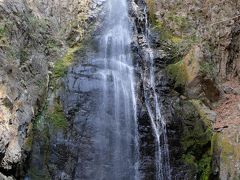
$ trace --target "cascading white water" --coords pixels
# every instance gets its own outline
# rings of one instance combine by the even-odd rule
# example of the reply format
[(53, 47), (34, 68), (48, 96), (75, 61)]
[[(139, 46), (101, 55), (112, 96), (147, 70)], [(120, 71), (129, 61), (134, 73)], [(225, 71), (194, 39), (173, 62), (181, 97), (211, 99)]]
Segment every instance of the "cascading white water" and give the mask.
[[(132, 62), (130, 45), (131, 43), (131, 32), (130, 21), (128, 15), (128, 5), (127, 0), (106, 0), (105, 8), (106, 6), (104, 25), (99, 33), (93, 37), (97, 39), (98, 45), (97, 52), (92, 52), (85, 58), (78, 56), (81, 62), (70, 68), (65, 81), (65, 89), (63, 97), (64, 110), (70, 123), (70, 131), (65, 134), (58, 134), (57, 139), (51, 145), (51, 156), (49, 161), (54, 162), (52, 168), (60, 169), (55, 172), (55, 179), (100, 180), (171, 180), (171, 171), (169, 163), (168, 141), (165, 122), (161, 114), (161, 109), (155, 83), (156, 79), (154, 73), (154, 54), (150, 48), (148, 26), (147, 18), (145, 18), (145, 33), (140, 36), (145, 36), (147, 44), (145, 47), (146, 57), (141, 58), (142, 64), (146, 64), (146, 66), (141, 74), (143, 82), (143, 91), (145, 102), (140, 98), (140, 108), (144, 109), (145, 114), (145, 104), (149, 115), (141, 121), (145, 121), (142, 126), (139, 114), (139, 128), (138, 130), (136, 99), (135, 90), (134, 68)], [(138, 131), (143, 134), (138, 137)], [(151, 122), (151, 126), (149, 125), (149, 116)], [(145, 10), (145, 17), (147, 17), (146, 8)], [(148, 172), (151, 176), (145, 176)], [(139, 144), (144, 149), (140, 149)], [(149, 147), (149, 151), (144, 150)], [(105, 0), (94, 0), (97, 1), (105, 1)], [(40, 168), (44, 165), (40, 164)]]
[(169, 153), (167, 133), (166, 127), (166, 123), (164, 119), (161, 114), (161, 108), (158, 99), (158, 95), (156, 91), (155, 80), (156, 82), (155, 76), (154, 59), (154, 55), (152, 50), (150, 46), (149, 37), (149, 33), (147, 13), (146, 8), (144, 9), (145, 21), (145, 29), (146, 47), (147, 57), (145, 57), (149, 62), (149, 67), (145, 74), (144, 85), (143, 84), (145, 100), (146, 105), (151, 121), (152, 128), (154, 133), (156, 144), (155, 160), (156, 172), (156, 180), (171, 180), (171, 171), (169, 159)]
[[(148, 168), (144, 169), (145, 167), (151, 167), (151, 179), (160, 180), (171, 179), (169, 163), (168, 147), (165, 122), (161, 115), (159, 98), (156, 92), (154, 70), (154, 62), (153, 53), (147, 39), (146, 56), (142, 61), (146, 64), (143, 82), (145, 101), (152, 127), (146, 134), (142, 134), (138, 140), (138, 129), (134, 73), (134, 68), (132, 62), (130, 45), (132, 40), (130, 22), (128, 15), (128, 5), (127, 0), (107, 0), (105, 4), (105, 17), (101, 31), (95, 37), (98, 43), (97, 53), (90, 54), (88, 59), (78, 65), (72, 67), (68, 74), (67, 81), (65, 104), (68, 114), (72, 119), (74, 132), (70, 135), (73, 142), (77, 142), (77, 154), (74, 149), (76, 161), (73, 172), (73, 179), (96, 180), (138, 180), (146, 178)], [(140, 142), (141, 148), (147, 144), (151, 144), (150, 148), (151, 154), (148, 159), (138, 159), (145, 156), (147, 151), (140, 151), (138, 143)], [(148, 23), (146, 20), (146, 31), (145, 36), (148, 40), (148, 33), (147, 28)], [(139, 140), (146, 135), (145, 145)], [(152, 138), (152, 132), (156, 138)], [(149, 134), (151, 137), (149, 141)]]
[[(136, 100), (134, 86), (134, 70), (132, 65), (132, 61), (130, 49), (131, 37), (130, 24), (128, 14), (128, 6), (126, 0), (108, 0), (106, 3), (106, 13), (103, 30), (103, 34), (100, 35), (99, 42), (99, 53), (97, 53), (97, 57), (91, 60), (89, 67), (91, 70), (94, 65), (94, 76), (96, 80), (93, 84), (88, 81), (86, 83), (82, 81), (81, 85), (88, 88), (92, 84), (94, 87), (98, 101), (98, 107), (92, 112), (93, 116), (90, 121), (93, 121), (94, 135), (91, 134), (93, 142), (91, 146), (91, 151), (94, 151), (93, 156), (91, 160), (86, 160), (85, 166), (89, 166), (88, 167), (80, 178), (95, 180), (123, 180), (127, 179), (131, 180), (138, 179), (138, 148), (137, 131), (136, 108)], [(93, 175), (88, 175), (91, 173), (86, 173), (90, 168)]]
[[(137, 171), (137, 136), (136, 107), (134, 87), (134, 75), (130, 50), (131, 37), (128, 14), (128, 9), (126, 0), (108, 0), (109, 15), (107, 19), (108, 26), (106, 27), (104, 36), (101, 44), (104, 50), (105, 73), (103, 77), (106, 77), (104, 87), (104, 109), (105, 111), (113, 108), (114, 116), (111, 123), (115, 131), (112, 135), (114, 146), (112, 150), (113, 169), (114, 179), (137, 179), (138, 174)], [(108, 85), (107, 85), (109, 77), (113, 83), (113, 87)], [(109, 101), (113, 101), (112, 107), (107, 107)], [(113, 93), (113, 99), (109, 98), (109, 91)]]

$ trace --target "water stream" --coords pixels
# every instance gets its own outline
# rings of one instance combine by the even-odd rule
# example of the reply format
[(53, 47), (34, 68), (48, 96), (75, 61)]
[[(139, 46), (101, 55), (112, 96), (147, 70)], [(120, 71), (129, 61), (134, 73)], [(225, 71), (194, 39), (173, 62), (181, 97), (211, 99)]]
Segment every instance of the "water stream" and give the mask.
[[(86, 126), (82, 126), (89, 131), (88, 136), (90, 136), (91, 142), (87, 159), (85, 153), (79, 155), (79, 169), (82, 173), (76, 178), (94, 180), (110, 180), (139, 179), (138, 174), (138, 142), (137, 129), (135, 88), (134, 79), (134, 71), (132, 61), (130, 48), (131, 38), (130, 24), (128, 14), (128, 5), (126, 0), (110, 0), (106, 2), (106, 13), (103, 30), (98, 41), (98, 52), (96, 56), (88, 61), (88, 63), (80, 65), (79, 68), (75, 67), (73, 71), (80, 76), (74, 85), (79, 87), (78, 92), (85, 96), (89, 94), (87, 102), (93, 106), (88, 114)], [(86, 117), (86, 114), (79, 112), (77, 121), (84, 121), (82, 117)], [(82, 141), (82, 146), (86, 146), (89, 142)], [(72, 85), (70, 85), (70, 90)]]
[(144, 11), (145, 21), (144, 34), (146, 45), (145, 49), (146, 55), (145, 59), (148, 61), (148, 66), (144, 76), (145, 77), (143, 85), (144, 91), (145, 102), (149, 115), (151, 122), (152, 129), (155, 137), (156, 148), (155, 152), (156, 180), (171, 180), (171, 171), (169, 159), (169, 153), (167, 133), (166, 127), (166, 123), (161, 113), (161, 106), (159, 102), (159, 97), (156, 91), (156, 87), (155, 82), (156, 80), (155, 75), (154, 58), (154, 54), (152, 48), (151, 50), (150, 41), (150, 36), (149, 38), (150, 33), (148, 20), (147, 15), (147, 10), (145, 7)]
[[(171, 172), (169, 161), (168, 143), (165, 120), (162, 116), (160, 98), (157, 92), (154, 62), (154, 54), (150, 46), (150, 42), (146, 9), (144, 11), (145, 21), (144, 32), (140, 35), (145, 38), (146, 45), (138, 48), (146, 55), (140, 59), (143, 71), (134, 67), (139, 65), (133, 63), (133, 56), (132, 45), (135, 33), (132, 20), (129, 16), (128, 6), (132, 1), (124, 0), (107, 0), (104, 4), (105, 7), (104, 12), (105, 16), (99, 31), (94, 35), (93, 39), (95, 43), (94, 48), (89, 46), (89, 54), (83, 57), (77, 53), (75, 58), (80, 61), (69, 69), (64, 82), (64, 88), (61, 93), (61, 99), (66, 117), (69, 122), (69, 127), (67, 132), (52, 133), (49, 139), (49, 145), (47, 153), (48, 165), (45, 169), (45, 155), (38, 147), (45, 145), (45, 142), (35, 143), (32, 161), (33, 167), (47, 171), (56, 179), (102, 180), (171, 180)], [(139, 109), (144, 109), (146, 116), (142, 117)], [(140, 74), (141, 79), (135, 80), (136, 74)], [(136, 87), (142, 81), (143, 88)], [(43, 173), (39, 173), (40, 177), (44, 177)], [(39, 162), (40, 159), (44, 160)]]
[[(87, 63), (79, 65), (79, 67), (73, 67), (73, 73), (81, 76), (73, 83), (70, 83), (69, 87), (78, 87), (77, 92), (81, 94), (85, 99), (82, 103), (88, 102), (92, 107), (87, 107), (85, 112), (79, 111), (75, 121), (79, 122), (80, 131), (88, 132), (81, 136), (87, 136), (89, 140), (80, 140), (83, 153), (79, 153), (78, 167), (77, 171), (82, 172), (75, 178), (94, 180), (140, 180), (144, 175), (138, 172), (141, 167), (139, 158), (139, 147), (137, 114), (134, 73), (134, 66), (132, 61), (130, 45), (132, 41), (132, 34), (128, 10), (128, 4), (127, 0), (108, 0), (105, 5), (106, 7), (104, 26), (98, 40), (98, 51), (95, 57), (89, 59)], [(161, 114), (161, 106), (159, 102), (159, 97), (156, 91), (155, 80), (154, 55), (150, 45), (148, 25), (147, 18), (145, 19), (145, 31), (144, 35), (147, 45), (145, 48), (146, 56), (143, 60), (148, 62), (143, 81), (143, 91), (145, 102), (149, 116), (155, 141), (155, 156), (153, 160), (155, 164), (155, 180), (171, 180), (171, 171), (169, 163), (168, 141), (167, 139), (166, 124)], [(143, 14), (147, 17), (146, 9)]]

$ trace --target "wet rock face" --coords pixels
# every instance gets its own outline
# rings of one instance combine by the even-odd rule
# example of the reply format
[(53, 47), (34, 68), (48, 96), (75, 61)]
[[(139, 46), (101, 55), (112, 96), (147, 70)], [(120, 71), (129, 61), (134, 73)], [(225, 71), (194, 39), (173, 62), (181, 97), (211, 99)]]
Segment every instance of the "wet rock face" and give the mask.
[[(211, 173), (211, 154), (209, 153), (211, 145), (212, 130), (211, 123), (215, 121), (216, 114), (207, 107), (195, 101), (192, 102), (188, 100), (189, 97), (180, 96), (181, 93), (191, 94), (193, 97), (197, 97), (204, 91), (213, 101), (218, 98), (219, 92), (215, 87), (213, 83), (206, 80), (206, 87), (198, 89), (196, 81), (203, 81), (199, 73), (199, 66), (194, 67), (194, 60), (189, 63), (190, 58), (183, 63), (183, 65), (187, 70), (181, 69), (181, 67), (177, 67), (177, 71), (182, 71), (180, 74), (186, 73), (182, 79), (183, 81), (183, 87), (187, 81), (189, 83), (188, 89), (184, 88), (180, 90), (175, 88), (176, 78), (174, 82), (166, 71), (168, 65), (174, 61), (174, 47), (159, 38), (159, 34), (153, 31), (149, 34), (150, 44), (153, 51), (154, 69), (156, 88), (155, 90), (159, 96), (159, 102), (161, 106), (161, 113), (166, 122), (169, 148), (169, 152), (172, 178), (177, 179), (196, 179), (209, 177)], [(135, 2), (140, 5), (135, 7), (138, 17), (133, 16), (134, 21), (140, 26), (136, 28), (132, 50), (133, 49), (137, 71), (138, 93), (139, 118), (140, 136), (142, 137), (140, 145), (142, 145), (140, 150), (142, 159), (144, 163), (142, 165), (142, 172), (146, 174), (146, 178), (155, 178), (154, 176), (150, 177), (156, 170), (152, 161), (150, 160), (155, 158), (154, 153), (150, 153), (157, 147), (154, 141), (154, 136), (151, 138), (150, 134), (153, 133), (151, 126), (149, 114), (145, 107), (144, 86), (148, 87), (148, 74), (150, 62), (148, 60), (147, 43), (146, 43), (144, 26), (147, 26), (144, 23), (146, 15), (144, 15), (141, 2)], [(199, 63), (200, 55), (197, 53), (193, 55), (196, 56), (196, 63)], [(209, 86), (213, 86), (214, 91), (210, 92), (214, 94), (208, 94)], [(150, 105), (152, 109), (154, 105), (152, 100), (150, 100)], [(144, 130), (148, 130), (149, 134), (147, 135)], [(146, 90), (152, 92), (154, 90), (148, 89)], [(154, 97), (147, 96), (151, 99)], [(179, 75), (176, 79), (179, 80)], [(146, 154), (148, 151), (148, 157)], [(151, 95), (151, 93), (146, 94)]]
[[(101, 82), (99, 78), (92, 75), (96, 72), (97, 68), (94, 64), (82, 64), (72, 68), (67, 76), (66, 83), (65, 91), (63, 93), (64, 110), (70, 125), (69, 130), (64, 136), (58, 137), (51, 137), (52, 141), (50, 144), (50, 148), (51, 149), (49, 163), (56, 167), (50, 170), (51, 174), (56, 178), (63, 173), (67, 175), (68, 179), (77, 179), (82, 178), (87, 179), (90, 177), (95, 180), (94, 174), (97, 174), (98, 169), (91, 168), (95, 162), (91, 161), (97, 155), (97, 151), (94, 150), (94, 138), (97, 132), (97, 124), (99, 120), (101, 113), (99, 109), (104, 104), (100, 104), (101, 100), (100, 94), (102, 94)], [(54, 151), (62, 153), (54, 157)], [(95, 114), (91, 112), (99, 112)], [(65, 159), (65, 161), (61, 161), (61, 159)]]
[(138, 117), (138, 123), (139, 129), (138, 127), (139, 137), (139, 145), (141, 161), (140, 164), (140, 171), (143, 175), (143, 179), (155, 179), (156, 176), (155, 171), (156, 173), (155, 160), (155, 152), (156, 148), (154, 140), (155, 137), (154, 136), (152, 133), (152, 127), (150, 121), (149, 116), (146, 110), (142, 110)]
[[(136, 83), (137, 91), (138, 121), (140, 141), (139, 143), (140, 149), (140, 172), (143, 176), (143, 179), (157, 179), (159, 174), (163, 173), (163, 178), (168, 179), (167, 170), (160, 173), (157, 169), (157, 165), (158, 157), (157, 153), (159, 149), (164, 156), (165, 157), (161, 156), (161, 160), (159, 160), (163, 169), (165, 168), (168, 160), (168, 150), (164, 146), (166, 142), (164, 136), (166, 132), (165, 132), (163, 128), (158, 132), (154, 132), (154, 126), (152, 122), (156, 118), (158, 109), (155, 108), (160, 108), (162, 117), (168, 122), (167, 118), (169, 114), (162, 106), (170, 87), (164, 70), (168, 58), (165, 52), (159, 46), (159, 42), (155, 41), (150, 41), (154, 34), (149, 34), (148, 23), (147, 15), (145, 10), (146, 6), (145, 2), (139, 1), (135, 1), (130, 7), (130, 13), (133, 9), (135, 13), (131, 13), (132, 21), (135, 22), (133, 39), (132, 48), (136, 71)], [(158, 147), (156, 139), (156, 133), (160, 134), (159, 139), (162, 144)], [(151, 81), (151, 77), (154, 77), (154, 86), (152, 85)], [(156, 121), (155, 123), (161, 126), (161, 122)], [(150, 49), (149, 45), (156, 48)], [(159, 103), (156, 104), (156, 96)], [(153, 69), (153, 73), (151, 72), (151, 68)]]
[(142, 58), (145, 55), (142, 49), (146, 44), (146, 40), (143, 34), (146, 30), (145, 23), (146, 17), (143, 11), (143, 7), (145, 6), (144, 2), (139, 1), (135, 1), (130, 5), (130, 9), (132, 20), (135, 24), (134, 28), (136, 29), (133, 39), (135, 40), (132, 44), (132, 48), (136, 73), (136, 79), (137, 95), (138, 99), (137, 100), (138, 114), (137, 118), (138, 120), (139, 142), (140, 156), (139, 169), (143, 179), (156, 179), (156, 171), (155, 156), (156, 148), (155, 139), (152, 127), (150, 118), (148, 112), (146, 108), (144, 96), (144, 83), (143, 79), (144, 75), (144, 68), (146, 65), (146, 60)]

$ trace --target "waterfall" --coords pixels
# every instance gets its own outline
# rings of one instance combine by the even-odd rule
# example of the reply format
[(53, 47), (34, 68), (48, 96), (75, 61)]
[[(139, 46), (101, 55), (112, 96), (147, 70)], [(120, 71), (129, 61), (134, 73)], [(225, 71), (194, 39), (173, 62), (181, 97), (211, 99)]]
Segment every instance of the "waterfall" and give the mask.
[[(130, 49), (131, 37), (128, 14), (128, 9), (126, 0), (109, 0), (107, 5), (108, 9), (107, 25), (105, 29), (105, 32), (101, 40), (102, 56), (101, 56), (104, 61), (104, 70), (102, 74), (104, 78), (104, 82), (103, 111), (104, 111), (102, 119), (104, 119), (106, 124), (107, 116), (111, 116), (109, 123), (114, 132), (111, 135), (111, 143), (107, 145), (111, 148), (111, 157), (110, 161), (112, 161), (112, 178), (107, 179), (137, 179), (138, 174), (137, 159), (138, 152), (137, 147), (137, 131), (136, 108), (134, 84), (134, 74)], [(108, 103), (112, 101), (112, 105)]]
[(79, 124), (81, 134), (80, 145), (83, 150), (79, 150), (78, 156), (78, 164), (76, 170), (78, 173), (75, 177), (76, 179), (103, 180), (123, 180), (127, 179), (131, 180), (138, 179), (138, 142), (137, 129), (136, 106), (135, 88), (134, 77), (134, 70), (132, 62), (130, 46), (131, 42), (131, 32), (130, 21), (128, 15), (128, 5), (126, 0), (108, 0), (105, 4), (106, 8), (104, 25), (98, 38), (98, 51), (95, 56), (87, 61), (89, 62), (80, 64), (79, 67), (73, 67), (72, 73), (74, 77), (79, 76), (69, 87), (79, 87), (74, 92), (82, 95), (79, 100), (86, 104), (89, 103), (89, 106), (85, 105), (77, 114), (76, 120)]
[(144, 81), (143, 85), (145, 102), (147, 109), (151, 122), (152, 128), (155, 138), (156, 147), (155, 154), (156, 177), (156, 180), (171, 180), (171, 171), (169, 159), (169, 153), (167, 133), (166, 127), (166, 123), (161, 113), (161, 108), (158, 95), (156, 91), (155, 81), (156, 81), (155, 75), (154, 60), (154, 54), (152, 48), (151, 50), (150, 41), (150, 36), (149, 38), (150, 33), (147, 13), (147, 9), (145, 7), (144, 11), (145, 21), (145, 25), (144, 34), (146, 45), (144, 48), (146, 53), (145, 54), (145, 58), (147, 62), (148, 67), (146, 69), (143, 81)]
[[(108, 0), (105, 4), (105, 17), (104, 24), (98, 37), (98, 52), (85, 63), (81, 63), (78, 67), (73, 67), (73, 77), (80, 76), (75, 82), (70, 83), (70, 90), (72, 86), (77, 88), (70, 91), (80, 94), (80, 109), (76, 117), (76, 124), (79, 123), (80, 131), (82, 133), (79, 146), (83, 149), (79, 151), (78, 162), (75, 179), (98, 180), (139, 180), (143, 178), (139, 156), (137, 111), (136, 102), (134, 72), (130, 46), (132, 41), (132, 35), (128, 11), (128, 5), (127, 0)], [(168, 143), (165, 120), (161, 114), (161, 105), (156, 90), (154, 68), (154, 54), (150, 46), (149, 34), (147, 18), (145, 18), (145, 30), (144, 35), (146, 43), (144, 47), (145, 55), (144, 60), (146, 65), (143, 77), (143, 90), (145, 102), (150, 119), (154, 138), (155, 157), (152, 161), (155, 165), (154, 179), (159, 180), (171, 180), (171, 171), (169, 163), (169, 158)], [(146, 8), (143, 14), (147, 17)]]
[[(95, 44), (85, 48), (89, 48), (83, 58), (80, 52), (74, 57), (80, 61), (70, 68), (64, 81), (65, 85), (62, 94), (61, 99), (63, 103), (65, 115), (69, 121), (69, 131), (62, 133), (58, 133), (55, 137), (51, 139), (51, 151), (49, 157), (49, 162), (53, 170), (51, 171), (56, 179), (63, 179), (68, 176), (69, 179), (92, 180), (139, 180), (143, 179), (160, 180), (171, 180), (171, 172), (169, 161), (168, 143), (165, 120), (162, 116), (160, 98), (157, 92), (154, 62), (154, 53), (150, 46), (149, 34), (146, 9), (144, 11), (144, 15), (145, 25), (138, 28), (144, 31), (140, 36), (145, 39), (145, 45), (137, 50), (144, 52), (140, 59), (142, 66), (138, 66), (137, 61), (133, 64), (132, 53), (134, 53), (131, 49), (135, 39), (134, 32), (131, 23), (135, 22), (130, 20), (128, 9), (129, 4), (128, 0), (106, 0), (104, 4), (104, 19), (99, 26), (92, 39)], [(141, 119), (141, 109), (146, 114), (146, 118)], [(136, 72), (136, 69), (143, 69), (143, 72)], [(137, 84), (143, 83), (143, 86), (137, 88)], [(135, 83), (135, 73), (139, 79)], [(137, 102), (140, 103), (137, 109)], [(141, 124), (143, 120), (146, 124)], [(138, 98), (136, 92), (140, 95)]]

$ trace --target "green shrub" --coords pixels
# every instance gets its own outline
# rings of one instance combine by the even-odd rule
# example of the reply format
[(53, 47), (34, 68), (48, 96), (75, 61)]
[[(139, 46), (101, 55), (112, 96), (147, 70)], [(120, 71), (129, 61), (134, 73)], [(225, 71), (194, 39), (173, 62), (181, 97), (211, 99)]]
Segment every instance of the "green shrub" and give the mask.
[(66, 121), (65, 115), (63, 111), (63, 109), (61, 105), (57, 103), (55, 103), (53, 110), (49, 111), (47, 114), (47, 119), (50, 126), (52, 126), (57, 129), (63, 129), (67, 128), (68, 124), (67, 119)]
[(51, 50), (56, 51), (58, 50), (60, 46), (59, 42), (55, 40), (50, 38), (51, 39), (48, 39), (47, 43), (46, 48)]
[(55, 80), (59, 78), (64, 76), (66, 73), (69, 66), (70, 66), (74, 59), (74, 54), (76, 51), (80, 49), (80, 47), (72, 47), (74, 48), (69, 48), (65, 56), (61, 59), (56, 62), (54, 66), (53, 73), (53, 77)]
[(187, 74), (185, 66), (183, 60), (182, 60), (178, 62), (177, 63), (168, 65), (167, 68), (167, 72), (170, 77), (175, 81), (175, 88), (180, 87), (181, 87), (181, 88), (185, 86), (187, 79)]
[(146, 2), (147, 4), (149, 16), (149, 19), (152, 24), (155, 24), (156, 20), (155, 12), (156, 10), (155, 4), (155, 0), (147, 0)]
[(6, 29), (4, 24), (2, 23), (0, 23), (0, 38), (4, 37), (6, 32)]
[(202, 180), (208, 180), (212, 172), (212, 158), (213, 132), (211, 122), (207, 118), (203, 112), (203, 110), (198, 107), (200, 102), (195, 100), (185, 101), (185, 104), (183, 104), (183, 108), (185, 108), (183, 125), (183, 132), (181, 136), (181, 140), (180, 142), (182, 146), (183, 153), (182, 158), (183, 163), (189, 166), (193, 173), (193, 174), (197, 175), (197, 179)]
[(207, 76), (209, 78), (213, 78), (215, 75), (215, 70), (214, 72), (215, 66), (215, 64), (211, 62), (203, 61), (205, 62), (201, 62), (200, 65), (200, 71), (203, 76)]
[(187, 30), (190, 26), (189, 22), (188, 21), (187, 17), (183, 16), (180, 16), (174, 12), (171, 12), (167, 14), (166, 17), (168, 20), (173, 22), (176, 26), (177, 28), (178, 26), (179, 30), (183, 31)]
[(212, 165), (212, 158), (210, 154), (205, 154), (198, 162), (198, 175), (200, 180), (209, 180), (210, 176), (212, 172), (211, 173), (212, 168), (211, 163)]
[(7, 32), (6, 28), (5, 23), (0, 23), (0, 47), (6, 47), (8, 45)]
[(21, 65), (25, 63), (28, 59), (28, 53), (26, 49), (23, 48), (19, 50), (18, 55), (19, 60), (20, 58), (20, 63)]

